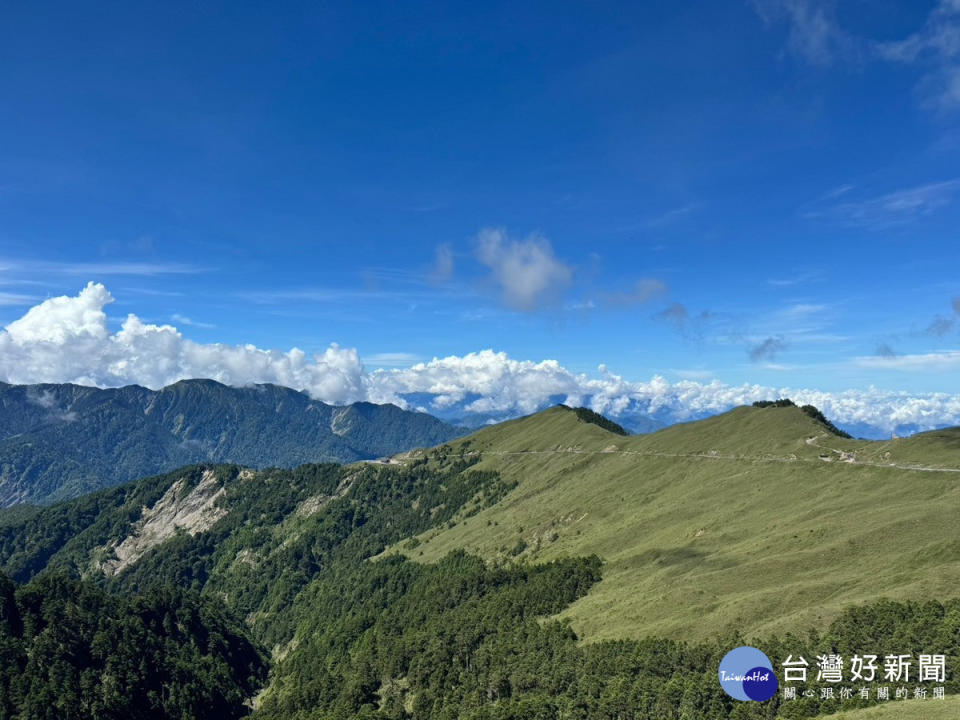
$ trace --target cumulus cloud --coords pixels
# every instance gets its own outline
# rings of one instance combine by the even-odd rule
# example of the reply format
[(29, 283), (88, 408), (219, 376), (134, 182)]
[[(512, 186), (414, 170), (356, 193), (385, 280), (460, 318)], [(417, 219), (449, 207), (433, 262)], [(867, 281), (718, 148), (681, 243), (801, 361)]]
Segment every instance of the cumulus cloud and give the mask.
[(481, 231), (477, 237), (476, 250), (477, 259), (491, 270), (491, 279), (500, 289), (503, 301), (508, 307), (523, 311), (531, 311), (551, 303), (555, 303), (570, 284), (573, 270), (556, 257), (549, 242), (540, 235), (535, 234), (522, 241), (511, 241), (504, 230), (487, 228)]
[[(296, 347), (288, 351), (264, 350), (251, 345), (200, 344), (184, 338), (174, 326), (148, 324), (130, 314), (115, 333), (108, 329), (104, 308), (114, 299), (103, 285), (90, 283), (75, 297), (50, 298), (0, 332), (0, 379), (13, 383), (68, 382), (101, 386), (136, 384), (158, 388), (184, 378), (211, 378), (230, 385), (270, 382), (299, 389), (324, 402), (345, 403), (360, 400), (394, 403), (451, 417), (481, 416), (502, 419), (533, 412), (553, 402), (587, 406), (611, 416), (654, 415), (668, 422), (695, 418), (767, 398), (786, 397), (821, 408), (833, 421), (842, 424), (864, 423), (889, 431), (906, 425), (923, 429), (960, 423), (960, 395), (903, 393), (873, 389), (831, 393), (814, 390), (685, 380), (673, 383), (657, 375), (647, 381), (628, 380), (601, 365), (595, 375), (572, 372), (554, 360), (518, 360), (491, 350), (441, 358), (408, 366), (367, 371), (356, 350), (332, 345), (325, 351), (309, 357)], [(880, 356), (856, 360), (863, 367), (916, 369), (960, 367), (960, 350), (929, 356)], [(35, 401), (41, 405), (49, 401), (40, 394)]]
[(325, 352), (308, 359), (305, 353), (295, 348), (287, 352), (260, 349), (250, 345), (201, 344), (185, 339), (174, 326), (143, 323), (136, 315), (129, 315), (116, 333), (110, 333), (104, 308), (114, 299), (103, 285), (90, 283), (77, 296), (51, 298), (34, 307), (0, 333), (0, 377), (14, 383), (65, 382), (102, 386), (116, 386), (134, 383), (157, 388), (184, 378), (204, 377), (235, 385), (257, 382), (271, 382), (307, 390), (332, 402), (348, 402), (365, 398), (364, 372), (356, 350), (331, 345)]
[(647, 381), (630, 381), (600, 365), (597, 376), (571, 372), (552, 359), (539, 362), (516, 360), (501, 352), (485, 351), (437, 359), (407, 368), (371, 373), (371, 393), (375, 401), (402, 402), (407, 394), (432, 394), (433, 400), (425, 406), (428, 411), (443, 413), (455, 405), (461, 411), (505, 418), (536, 411), (551, 402), (590, 406), (593, 410), (618, 418), (633, 415), (654, 415), (669, 421), (683, 421), (723, 411), (759, 400), (788, 396), (799, 404), (814, 404), (835, 422), (848, 425), (867, 424), (888, 432), (905, 425), (926, 429), (960, 422), (960, 395), (936, 394), (913, 394), (875, 389), (826, 392), (811, 389), (749, 385), (732, 386), (716, 381), (707, 383), (687, 380), (672, 383), (657, 375)]

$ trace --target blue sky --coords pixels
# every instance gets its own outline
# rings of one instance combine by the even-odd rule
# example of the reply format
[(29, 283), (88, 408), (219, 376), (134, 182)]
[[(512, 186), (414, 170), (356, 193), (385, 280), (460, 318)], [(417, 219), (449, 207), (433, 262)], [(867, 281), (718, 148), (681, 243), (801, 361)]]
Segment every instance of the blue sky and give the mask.
[(105, 306), (111, 333), (133, 312), (146, 324), (171, 324), (189, 341), (322, 353), (333, 343), (356, 350), (368, 370), (491, 349), (518, 360), (554, 360), (573, 373), (596, 374), (600, 363), (624, 378), (812, 388), (832, 392), (873, 387), (917, 393), (956, 393), (960, 370), (960, 278), (957, 259), (960, 212), (960, 6), (953, 2), (761, 0), (731, 3), (428, 3), (119, 3), (5, 6), (0, 15), (0, 323), (8, 326), (47, 298), (76, 295), (90, 282), (102, 283), (116, 301)]

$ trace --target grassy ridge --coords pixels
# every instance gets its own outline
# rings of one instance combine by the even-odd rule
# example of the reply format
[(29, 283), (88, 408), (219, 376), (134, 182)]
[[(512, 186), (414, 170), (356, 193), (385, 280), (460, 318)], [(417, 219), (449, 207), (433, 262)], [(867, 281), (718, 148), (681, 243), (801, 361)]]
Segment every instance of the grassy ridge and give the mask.
[(829, 716), (830, 720), (954, 720), (960, 716), (960, 696), (951, 696), (941, 700), (921, 700), (893, 701), (873, 707), (850, 711), (842, 712)]
[(595, 553), (606, 560), (603, 582), (564, 613), (583, 637), (594, 639), (656, 635), (699, 639), (729, 629), (765, 634), (826, 625), (844, 606), (888, 596), (899, 600), (954, 597), (960, 574), (960, 541), (955, 530), (960, 501), (960, 473), (907, 469), (908, 465), (933, 468), (960, 467), (960, 431), (950, 430), (880, 443), (835, 437), (798, 408), (739, 408), (723, 415), (642, 436), (621, 437), (582, 421), (564, 407), (487, 429), (447, 446), (452, 452), (479, 453), (478, 469), (494, 469), (519, 486), (498, 504), (451, 527), (419, 536), (419, 547), (403, 550), (417, 560), (436, 560), (457, 547), (489, 557), (518, 555), (540, 560)]

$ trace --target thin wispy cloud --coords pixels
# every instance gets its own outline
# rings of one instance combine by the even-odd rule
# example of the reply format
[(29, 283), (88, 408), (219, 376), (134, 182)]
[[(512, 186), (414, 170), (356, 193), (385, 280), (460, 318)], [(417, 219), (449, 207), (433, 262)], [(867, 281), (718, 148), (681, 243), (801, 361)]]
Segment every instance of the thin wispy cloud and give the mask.
[(940, 315), (935, 317), (927, 327), (926, 332), (931, 335), (938, 337), (942, 337), (952, 332), (955, 325), (955, 318)]
[(761, 342), (748, 349), (748, 355), (751, 361), (755, 363), (764, 363), (771, 364), (787, 347), (787, 342), (781, 337), (768, 337)]
[(793, 56), (814, 66), (825, 67), (846, 60), (894, 63), (918, 67), (922, 74), (917, 86), (924, 105), (938, 112), (948, 112), (960, 108), (960, 4), (955, 0), (940, 0), (918, 30), (899, 40), (881, 41), (851, 35), (839, 25), (834, 9), (836, 3), (811, 0), (752, 0), (751, 4), (768, 27), (785, 25), (787, 29), (786, 47)]
[(960, 369), (960, 350), (945, 350), (947, 351), (915, 354), (866, 356), (855, 358), (854, 363), (861, 367), (871, 369), (895, 370), (915, 372), (930, 372)]
[(960, 298), (956, 297), (951, 299), (950, 308), (949, 314), (938, 314), (931, 320), (924, 333), (938, 337), (943, 337), (951, 333), (956, 328), (960, 327)]
[(840, 28), (834, 13), (834, 4), (830, 2), (815, 2), (811, 0), (752, 0), (751, 4), (767, 26), (787, 25), (787, 49), (793, 55), (811, 64), (824, 67), (839, 59), (852, 57), (858, 49), (858, 43)]
[(792, 276), (788, 277), (771, 278), (767, 280), (768, 284), (774, 287), (779, 287), (783, 288), (800, 286), (823, 280), (823, 274), (819, 272), (806, 271), (808, 272), (800, 272)]
[(0, 306), (23, 306), (32, 304), (36, 302), (37, 298), (33, 296), (15, 293), (0, 292)]
[(898, 356), (898, 354), (889, 344), (884, 342), (878, 345), (875, 351), (875, 356), (882, 358), (893, 358)]
[(830, 308), (827, 305), (814, 303), (796, 303), (781, 310), (779, 314), (786, 320), (793, 321), (823, 314)]
[(847, 201), (807, 211), (803, 216), (807, 219), (835, 222), (849, 226), (873, 229), (879, 229), (910, 222), (929, 215), (953, 203), (960, 192), (960, 179), (951, 179), (896, 191), (856, 201)]
[(259, 305), (278, 305), (310, 303), (315, 304), (329, 304), (347, 302), (408, 302), (451, 297), (453, 293), (438, 289), (387, 289), (377, 285), (369, 287), (313, 287), (248, 290), (235, 293), (236, 298)]
[(691, 312), (686, 305), (679, 302), (674, 302), (653, 316), (655, 320), (666, 322), (676, 330), (683, 339), (702, 342), (708, 329), (708, 325), (715, 317), (714, 313), (705, 309), (699, 312)]
[(179, 291), (167, 290), (143, 287), (123, 287), (119, 289), (125, 294), (131, 294), (158, 297), (183, 297), (186, 293)]
[(671, 369), (671, 373), (685, 380), (706, 381), (711, 379), (715, 375), (712, 371), (704, 369)]
[(146, 262), (68, 262), (37, 260), (8, 259), (3, 261), (6, 269), (16, 272), (45, 275), (53, 274), (57, 275), (89, 277), (132, 276), (149, 277), (153, 276), (197, 274), (211, 272), (211, 268), (184, 263)]
[(170, 316), (170, 321), (183, 326), (196, 327), (202, 329), (212, 329), (216, 327), (214, 324), (194, 320), (187, 316), (181, 314), (175, 313)]
[(844, 184), (831, 190), (824, 195), (822, 199), (827, 200), (832, 200), (846, 194), (855, 189), (855, 186), (850, 184)]
[(960, 108), (960, 4), (954, 0), (942, 0), (931, 12), (924, 24), (918, 31), (899, 41), (876, 43), (876, 51), (880, 57), (890, 61), (923, 67), (925, 73), (918, 86), (925, 103), (934, 110), (948, 111)]
[(678, 324), (684, 323), (689, 319), (690, 314), (685, 305), (676, 301), (661, 311), (655, 314), (654, 318)]
[(455, 265), (454, 253), (449, 244), (441, 244), (436, 247), (434, 261), (429, 277), (430, 282), (437, 285), (441, 285), (449, 282), (452, 278), (454, 273)]
[(653, 228), (666, 226), (672, 224), (690, 216), (701, 206), (697, 203), (689, 203), (669, 210), (648, 220), (643, 224), (647, 227)]
[(370, 355), (366, 355), (361, 358), (365, 365), (373, 368), (382, 367), (407, 367), (418, 363), (421, 359), (419, 355), (413, 353), (403, 352), (383, 352)]
[(667, 283), (655, 278), (641, 278), (628, 290), (603, 294), (603, 299), (606, 304), (617, 307), (645, 304), (665, 294), (668, 289)]

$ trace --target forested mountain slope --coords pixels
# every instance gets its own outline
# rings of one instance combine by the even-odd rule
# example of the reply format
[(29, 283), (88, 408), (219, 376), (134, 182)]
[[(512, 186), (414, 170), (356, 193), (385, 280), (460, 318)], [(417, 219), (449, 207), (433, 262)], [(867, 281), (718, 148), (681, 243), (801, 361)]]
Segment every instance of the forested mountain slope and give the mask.
[(396, 456), (393, 463), (325, 464), (257, 471), (233, 465), (197, 465), (46, 507), (0, 511), (0, 570), (27, 587), (71, 575), (123, 602), (172, 586), (214, 604), (243, 631), (251, 647), (267, 648), (271, 676), (248, 702), (264, 720), (330, 718), (656, 718), (694, 720), (809, 717), (874, 702), (821, 698), (816, 680), (808, 684), (815, 697), (746, 704), (728, 698), (717, 683), (717, 665), (728, 649), (747, 642), (762, 648), (777, 666), (791, 653), (813, 658), (823, 651), (944, 653), (950, 660), (945, 689), (955, 694), (960, 673), (960, 605), (954, 531), (958, 478), (951, 466), (950, 433), (883, 445), (845, 439), (797, 408), (749, 408), (641, 438), (626, 435), (590, 414), (560, 407), (427, 450)]
[(309, 462), (346, 462), (374, 458), (418, 447), (430, 447), (459, 435), (460, 431), (427, 414), (404, 411), (396, 406), (361, 403), (338, 407), (315, 401), (304, 393), (273, 385), (230, 387), (208, 380), (186, 380), (156, 391), (137, 386), (109, 389), (63, 384), (17, 386), (0, 383), (0, 505), (50, 502), (198, 462), (230, 462), (252, 467), (290, 467)]

